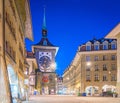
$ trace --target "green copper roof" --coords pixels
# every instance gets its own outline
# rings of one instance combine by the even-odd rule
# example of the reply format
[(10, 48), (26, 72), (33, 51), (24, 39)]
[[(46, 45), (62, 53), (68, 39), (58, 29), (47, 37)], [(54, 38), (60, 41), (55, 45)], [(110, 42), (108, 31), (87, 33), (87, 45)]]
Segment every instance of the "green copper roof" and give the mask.
[(43, 17), (44, 15), (43, 20), (43, 24), (42, 29), (46, 30), (46, 22), (45, 11), (45, 7), (44, 9), (44, 13)]

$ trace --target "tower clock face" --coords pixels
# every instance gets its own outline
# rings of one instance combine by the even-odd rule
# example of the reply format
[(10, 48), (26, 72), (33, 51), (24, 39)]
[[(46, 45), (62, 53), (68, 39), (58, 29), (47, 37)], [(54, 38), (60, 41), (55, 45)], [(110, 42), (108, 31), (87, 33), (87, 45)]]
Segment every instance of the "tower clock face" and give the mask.
[(39, 61), (40, 69), (42, 72), (48, 72), (50, 68), (51, 61), (49, 57), (47, 56), (44, 56), (40, 57)]

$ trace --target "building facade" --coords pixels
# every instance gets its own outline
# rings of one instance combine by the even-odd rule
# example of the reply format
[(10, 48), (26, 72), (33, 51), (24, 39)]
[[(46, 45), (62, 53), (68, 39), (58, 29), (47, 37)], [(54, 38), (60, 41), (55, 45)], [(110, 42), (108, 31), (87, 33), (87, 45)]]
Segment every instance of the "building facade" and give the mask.
[(113, 91), (111, 92), (116, 92), (116, 87), (117, 75), (116, 77), (117, 71), (117, 57), (116, 55), (117, 43), (116, 39), (103, 39), (105, 38), (97, 40), (95, 39), (91, 40), (93, 41), (88, 41), (88, 42), (80, 46), (79, 47), (79, 48), (74, 59), (70, 65), (66, 70), (64, 73), (63, 78), (63, 82), (66, 89), (66, 93), (75, 94), (81, 92), (79, 93), (84, 93), (84, 92), (88, 95), (92, 95), (90, 96), (102, 94), (102, 92)]
[(36, 75), (35, 70), (38, 68), (35, 56), (34, 55), (32, 52), (27, 52), (27, 56), (26, 59), (29, 66), (28, 75), (29, 75), (28, 79), (29, 77), (29, 95), (34, 95), (34, 94), (36, 90), (35, 87), (36, 89), (35, 85), (36, 87)]
[(106, 37), (106, 38), (110, 38), (114, 39), (112, 38), (117, 39), (117, 85), (116, 83), (117, 89), (118, 97), (120, 97), (120, 52), (119, 54), (120, 50), (120, 22), (114, 29), (110, 31), (111, 32), (107, 34)]
[(59, 94), (63, 94), (63, 78), (61, 76), (57, 76), (56, 79), (56, 94), (61, 95)]
[[(32, 31), (31, 18), (29, 5), (29, 1), (27, 0), (16, 0), (18, 1), (12, 0), (1, 0), (0, 3), (0, 40), (1, 38), (0, 43), (0, 89), (1, 87), (2, 91), (0, 91), (0, 101), (3, 103), (15, 103), (17, 102), (15, 98), (20, 99), (26, 98), (27, 92), (27, 88), (25, 83), (24, 82), (25, 78), (24, 77), (28, 74), (24, 74), (24, 72), (26, 72), (27, 68), (28, 68), (25, 57), (26, 52), (24, 41), (25, 37), (28, 37), (29, 39), (33, 39), (32, 36)], [(22, 5), (19, 5), (20, 4)]]

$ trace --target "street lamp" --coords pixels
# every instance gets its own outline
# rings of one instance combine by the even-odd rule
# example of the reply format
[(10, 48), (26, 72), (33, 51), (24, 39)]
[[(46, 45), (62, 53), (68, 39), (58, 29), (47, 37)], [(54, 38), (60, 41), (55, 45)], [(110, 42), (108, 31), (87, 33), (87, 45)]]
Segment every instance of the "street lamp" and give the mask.
[(52, 62), (50, 66), (53, 72), (54, 70), (55, 72), (56, 67), (56, 63), (54, 62)]
[(91, 66), (91, 62), (87, 62), (86, 64), (87, 66)]

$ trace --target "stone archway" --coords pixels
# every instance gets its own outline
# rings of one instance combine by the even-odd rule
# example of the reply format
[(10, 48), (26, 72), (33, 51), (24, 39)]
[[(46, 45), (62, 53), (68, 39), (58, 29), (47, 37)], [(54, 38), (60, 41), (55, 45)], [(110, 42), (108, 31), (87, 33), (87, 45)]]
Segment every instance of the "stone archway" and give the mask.
[(93, 95), (98, 94), (99, 87), (97, 86), (87, 86), (85, 90), (87, 96), (88, 95), (93, 96)]
[(15, 98), (18, 98), (18, 78), (15, 72), (13, 67), (10, 65), (7, 66), (7, 67), (9, 79), (10, 87), (11, 93), (13, 100), (12, 98), (13, 103), (17, 103), (17, 102)]
[(114, 92), (116, 92), (116, 87), (112, 85), (105, 85), (102, 87), (102, 91), (105, 92), (109, 91)]

